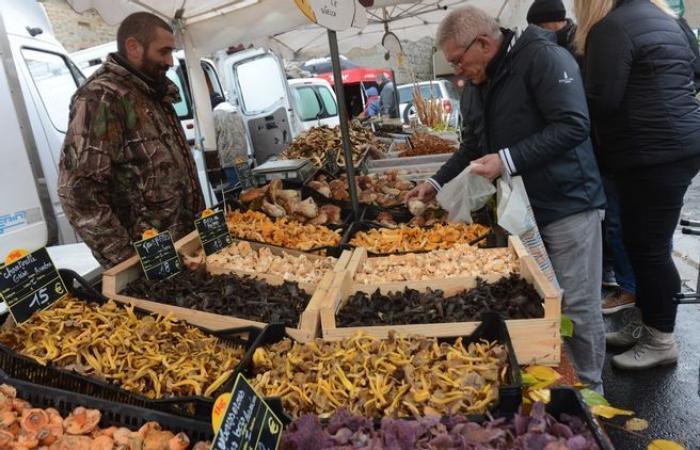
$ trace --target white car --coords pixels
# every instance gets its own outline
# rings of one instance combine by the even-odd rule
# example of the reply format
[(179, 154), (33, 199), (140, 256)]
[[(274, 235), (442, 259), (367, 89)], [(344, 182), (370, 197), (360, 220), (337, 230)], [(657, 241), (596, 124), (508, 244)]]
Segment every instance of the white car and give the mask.
[(302, 123), (302, 127), (306, 130), (316, 126), (321, 126), (325, 125), (332, 128), (339, 125), (340, 121), (337, 106), (336, 96), (329, 82), (320, 78), (303, 78), (299, 79), (289, 79), (288, 83), (292, 89), (292, 94)]
[[(443, 108), (445, 112), (450, 114), (448, 121), (448, 125), (455, 128), (459, 128), (460, 116), (460, 96), (459, 92), (453, 83), (447, 80), (434, 80), (432, 81), (425, 81), (417, 83), (424, 100), (429, 100), (430, 98), (441, 99)], [(413, 100), (414, 84), (398, 85), (399, 103), (399, 113), (404, 123), (409, 124), (414, 117), (416, 117), (417, 113)]]

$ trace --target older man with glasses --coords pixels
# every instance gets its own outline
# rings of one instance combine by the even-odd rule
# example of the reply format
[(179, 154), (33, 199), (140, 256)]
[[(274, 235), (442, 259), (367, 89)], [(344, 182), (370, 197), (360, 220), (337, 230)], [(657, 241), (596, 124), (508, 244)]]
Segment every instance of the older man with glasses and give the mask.
[(517, 41), (512, 31), (499, 28), (496, 21), (478, 8), (468, 6), (451, 12), (439, 26), (436, 41), (457, 74), (469, 80), (462, 97), (463, 141), (459, 150), (443, 166), (434, 177), (416, 187), (407, 197), (427, 200), (435, 196), (442, 186), (471, 164), (474, 172), (492, 180), (502, 175), (521, 174), (542, 235), (560, 285), (564, 291), (563, 310), (575, 323), (574, 337), (567, 341), (567, 347), (581, 380), (602, 393), (601, 374), (605, 355), (604, 326), (601, 311), (602, 242), (601, 227), (605, 198), (589, 135), (590, 127), (587, 105), (579, 69), (572, 55), (557, 45), (554, 34), (534, 26), (528, 27)]

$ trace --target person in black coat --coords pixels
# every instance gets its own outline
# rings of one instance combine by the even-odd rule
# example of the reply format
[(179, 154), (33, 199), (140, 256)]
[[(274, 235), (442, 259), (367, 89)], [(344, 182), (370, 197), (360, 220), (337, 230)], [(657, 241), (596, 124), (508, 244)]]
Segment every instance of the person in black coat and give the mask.
[(680, 291), (680, 279), (672, 258), (672, 237), (678, 222), (685, 192), (700, 168), (700, 104), (696, 98), (695, 72), (696, 56), (688, 37), (673, 12), (663, 0), (620, 0), (613, 6), (609, 0), (577, 0), (575, 4), (578, 21), (577, 48), (585, 55), (584, 68), (585, 87), (591, 111), (596, 146), (603, 169), (613, 177), (620, 194), (624, 244), (631, 261), (637, 283), (636, 304), (641, 312), (641, 321), (637, 316), (619, 331), (605, 336), (610, 346), (633, 346), (627, 351), (612, 358), (612, 364), (621, 369), (643, 369), (677, 361), (678, 351), (673, 334), (676, 312), (673, 296)]
[(419, 185), (407, 195), (407, 202), (413, 198), (427, 200), (435, 196), (439, 189), (471, 164), (473, 172), (492, 180), (501, 175), (521, 174), (541, 233), (559, 283), (564, 290), (563, 312), (574, 320), (576, 333), (566, 342), (580, 378), (597, 390), (602, 391), (601, 373), (604, 360), (604, 326), (601, 311), (600, 283), (602, 254), (600, 221), (606, 201), (591, 144), (588, 109), (578, 66), (573, 57), (555, 42), (553, 33), (534, 26), (528, 27), (516, 42), (513, 31), (498, 28), (496, 21), (478, 8), (467, 6), (451, 12), (440, 25), (436, 40), (457, 75), (470, 80), (462, 95), (463, 141), (458, 151), (444, 164), (433, 178)]
[(535, 0), (528, 10), (527, 17), (527, 22), (556, 33), (557, 43), (561, 46), (565, 48), (580, 62), (574, 47), (574, 39), (576, 32), (576, 26), (574, 22), (566, 17), (566, 8), (561, 0)]

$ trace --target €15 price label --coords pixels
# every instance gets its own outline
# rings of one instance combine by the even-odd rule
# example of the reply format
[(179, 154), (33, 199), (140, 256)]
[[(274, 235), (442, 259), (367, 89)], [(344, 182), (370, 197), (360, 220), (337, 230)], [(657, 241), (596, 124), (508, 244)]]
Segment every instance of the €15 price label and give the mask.
[[(282, 423), (265, 402), (255, 391), (245, 378), (240, 373), (237, 378), (227, 406), (222, 418), (214, 418), (214, 423), (220, 422), (212, 447), (213, 450), (274, 450), (278, 447), (282, 432)], [(226, 402), (225, 396), (220, 402)]]
[(182, 270), (182, 263), (176, 250), (170, 233), (166, 231), (144, 239), (133, 244), (140, 259), (143, 270), (147, 279), (152, 280), (158, 280), (170, 278), (178, 273)]
[(35, 311), (46, 309), (67, 294), (67, 290), (46, 249), (42, 248), (34, 252), (26, 255), (4, 266), (0, 271), (0, 296), (5, 301), (12, 316), (16, 323), (20, 324), (28, 320)]

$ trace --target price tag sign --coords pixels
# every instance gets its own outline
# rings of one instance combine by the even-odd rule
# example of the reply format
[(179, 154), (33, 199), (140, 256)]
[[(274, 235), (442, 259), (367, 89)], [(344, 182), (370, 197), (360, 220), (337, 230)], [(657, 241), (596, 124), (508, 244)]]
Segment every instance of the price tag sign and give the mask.
[(312, 22), (329, 29), (337, 31), (347, 30), (353, 24), (353, 20), (357, 9), (361, 9), (364, 14), (364, 9), (358, 5), (355, 0), (295, 0), (296, 5), (305, 16)]
[(234, 165), (234, 167), (236, 172), (242, 189), (245, 190), (251, 188), (256, 187), (254, 176), (247, 162), (241, 162)]
[(214, 439), (212, 450), (274, 450), (278, 447), (282, 430), (282, 423), (244, 377), (239, 373), (219, 429)]
[(206, 256), (213, 254), (230, 245), (233, 241), (228, 229), (223, 211), (220, 211), (210, 214), (203, 213), (202, 217), (194, 222), (199, 236), (202, 247)]
[(67, 294), (67, 290), (46, 249), (42, 248), (3, 267), (0, 271), (0, 296), (5, 301), (12, 316), (16, 323), (20, 324), (28, 320), (34, 312), (46, 309)]
[(179, 273), (182, 269), (182, 264), (176, 250), (170, 233), (166, 231), (134, 243), (134, 246), (140, 259), (142, 267), (147, 279), (152, 280), (159, 280), (169, 278)]

